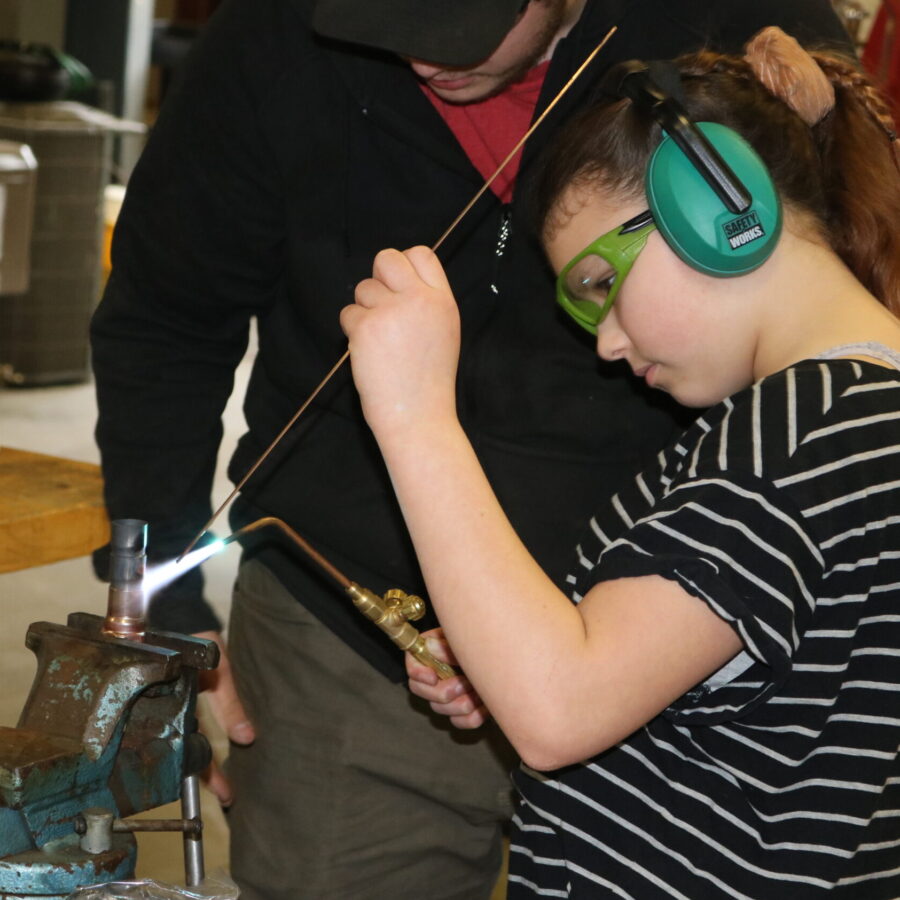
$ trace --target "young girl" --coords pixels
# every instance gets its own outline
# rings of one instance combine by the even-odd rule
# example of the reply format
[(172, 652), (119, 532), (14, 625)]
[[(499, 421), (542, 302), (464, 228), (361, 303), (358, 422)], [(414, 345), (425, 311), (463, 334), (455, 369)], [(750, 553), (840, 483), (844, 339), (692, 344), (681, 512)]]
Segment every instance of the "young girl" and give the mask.
[(452, 655), (467, 675), (439, 682), (431, 671), (410, 663), (411, 688), (461, 727), (477, 727), (491, 711), (524, 761), (514, 778), (522, 798), (511, 843), (509, 897), (638, 898), (897, 898), (900, 894), (900, 332), (900, 180), (895, 139), (885, 105), (849, 63), (803, 51), (781, 32), (769, 28), (738, 59), (704, 52), (679, 60), (684, 105), (693, 122), (721, 122), (745, 137), (765, 161), (783, 205), (783, 227), (767, 260), (747, 274), (719, 278), (686, 263), (648, 216), (643, 176), (662, 135), (654, 117), (630, 99), (610, 101), (570, 124), (558, 142), (538, 188), (546, 253), (560, 276), (560, 301), (596, 338), (603, 360), (626, 360), (635, 374), (688, 406), (709, 407), (686, 433), (591, 520), (564, 593), (539, 569), (505, 519), (454, 412), (459, 320), (439, 261), (427, 248), (383, 252), (342, 317), (366, 417), (382, 449)]

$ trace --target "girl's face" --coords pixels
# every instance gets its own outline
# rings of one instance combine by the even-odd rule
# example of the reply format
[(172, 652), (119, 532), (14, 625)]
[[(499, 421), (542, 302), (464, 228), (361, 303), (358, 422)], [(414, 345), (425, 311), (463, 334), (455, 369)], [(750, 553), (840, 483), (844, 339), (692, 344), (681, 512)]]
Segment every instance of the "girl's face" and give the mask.
[[(617, 298), (597, 330), (597, 354), (607, 361), (626, 359), (636, 376), (645, 378), (648, 385), (668, 392), (683, 405), (695, 407), (710, 406), (752, 383), (754, 354), (756, 345), (752, 303), (737, 300), (745, 292), (729, 290), (738, 279), (717, 279), (701, 274), (680, 260), (655, 229), (621, 286)], [(569, 188), (563, 195), (552, 216), (555, 226), (544, 243), (550, 262), (557, 273), (596, 238), (646, 209), (644, 198), (624, 201), (593, 186)]]

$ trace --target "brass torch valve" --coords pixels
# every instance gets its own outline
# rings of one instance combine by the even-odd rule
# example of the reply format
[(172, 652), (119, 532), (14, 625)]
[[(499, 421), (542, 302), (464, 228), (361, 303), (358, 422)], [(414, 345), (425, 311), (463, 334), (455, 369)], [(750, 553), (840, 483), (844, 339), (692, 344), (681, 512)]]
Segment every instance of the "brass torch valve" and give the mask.
[(399, 589), (389, 589), (382, 598), (372, 591), (353, 582), (346, 589), (356, 607), (389, 637), (398, 648), (413, 655), (419, 662), (433, 669), (441, 679), (452, 678), (456, 673), (453, 668), (435, 657), (427, 648), (425, 638), (408, 622), (421, 619), (425, 612), (425, 602), (417, 596), (407, 594)]
[(421, 619), (425, 612), (425, 602), (420, 598), (397, 589), (388, 590), (382, 597), (352, 581), (319, 553), (302, 537), (281, 519), (267, 515), (237, 530), (221, 542), (223, 546), (232, 542), (242, 535), (270, 526), (278, 528), (327, 574), (342, 587), (351, 598), (357, 609), (385, 633), (398, 648), (413, 655), (418, 661), (434, 670), (441, 679), (453, 677), (456, 673), (453, 668), (435, 657), (427, 648), (425, 639), (408, 621)]

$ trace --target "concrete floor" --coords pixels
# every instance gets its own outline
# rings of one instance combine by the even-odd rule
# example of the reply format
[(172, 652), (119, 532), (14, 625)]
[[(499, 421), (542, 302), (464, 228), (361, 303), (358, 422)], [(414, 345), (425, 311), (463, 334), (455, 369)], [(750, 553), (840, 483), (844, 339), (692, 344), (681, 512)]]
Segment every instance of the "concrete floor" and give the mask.
[[(0, 725), (15, 726), (34, 674), (34, 658), (22, 643), (29, 623), (41, 620), (63, 624), (69, 612), (82, 611), (103, 615), (106, 604), (106, 587), (95, 579), (87, 557), (0, 575)], [(92, 383), (48, 388), (0, 388), (0, 445), (92, 462), (99, 462), (99, 454), (93, 440), (96, 406)], [(174, 883), (184, 882), (180, 839), (172, 834), (139, 835), (138, 875)], [(240, 407), (252, 360), (252, 348), (236, 373), (235, 391), (224, 415), (225, 432), (212, 500), (222, 502), (232, 487), (224, 473), (224, 465), (245, 425)], [(240, 551), (234, 544), (204, 565), (209, 597), (223, 620), (227, 621), (231, 588)], [(204, 789), (202, 794), (207, 872), (227, 869), (227, 825), (214, 797)], [(151, 817), (180, 817), (176, 804), (154, 811)], [(214, 745), (219, 753), (227, 746), (221, 735), (211, 728)]]

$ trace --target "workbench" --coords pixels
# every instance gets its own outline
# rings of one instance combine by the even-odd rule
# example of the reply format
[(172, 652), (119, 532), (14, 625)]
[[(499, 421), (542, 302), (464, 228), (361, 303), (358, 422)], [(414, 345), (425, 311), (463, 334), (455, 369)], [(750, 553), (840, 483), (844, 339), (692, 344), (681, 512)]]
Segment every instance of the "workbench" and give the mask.
[(0, 574), (85, 555), (109, 541), (109, 527), (102, 494), (102, 479), (99, 466), (48, 455), (0, 446)]

